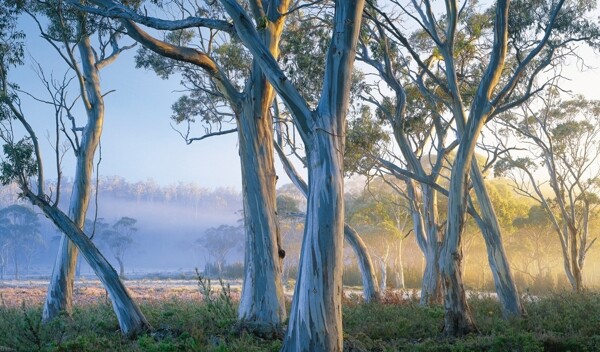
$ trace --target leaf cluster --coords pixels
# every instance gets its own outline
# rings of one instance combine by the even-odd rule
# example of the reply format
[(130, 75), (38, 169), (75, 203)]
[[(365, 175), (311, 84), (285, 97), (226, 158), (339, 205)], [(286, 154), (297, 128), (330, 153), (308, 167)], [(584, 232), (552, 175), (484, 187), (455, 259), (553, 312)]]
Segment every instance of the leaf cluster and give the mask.
[(38, 170), (38, 165), (33, 156), (34, 149), (30, 139), (23, 139), (15, 143), (8, 143), (3, 146), (4, 158), (0, 163), (0, 183), (7, 185), (15, 181), (22, 184), (27, 182), (28, 179), (36, 174)]

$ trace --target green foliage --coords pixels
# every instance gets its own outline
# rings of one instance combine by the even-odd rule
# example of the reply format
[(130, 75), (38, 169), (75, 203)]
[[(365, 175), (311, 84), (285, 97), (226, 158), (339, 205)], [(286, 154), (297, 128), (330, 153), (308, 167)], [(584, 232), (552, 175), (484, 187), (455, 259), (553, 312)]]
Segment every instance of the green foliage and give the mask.
[(357, 173), (362, 174), (367, 173), (371, 170), (376, 162), (377, 157), (381, 157), (384, 150), (383, 146), (389, 141), (389, 133), (382, 126), (381, 121), (373, 116), (368, 106), (362, 106), (360, 115), (352, 120), (348, 121), (344, 159), (345, 174), (350, 175)]
[(29, 139), (23, 139), (15, 143), (8, 143), (3, 146), (4, 158), (0, 163), (0, 182), (3, 185), (7, 185), (13, 182), (26, 183), (30, 177), (36, 174), (38, 170), (38, 166), (33, 157), (33, 146)]
[(315, 106), (320, 97), (324, 73), (325, 63), (325, 58), (329, 46), (330, 38), (330, 25), (324, 21), (316, 18), (306, 19), (293, 16), (289, 19), (281, 39), (281, 55), (279, 60), (281, 67), (309, 104)]
[(24, 32), (17, 29), (17, 21), (18, 9), (12, 4), (12, 1), (5, 1), (0, 4), (0, 79), (5, 80), (6, 71), (12, 66), (17, 66), (23, 64), (24, 54), (24, 44), (25, 36)]
[(292, 197), (288, 195), (283, 194), (277, 196), (276, 200), (277, 206), (277, 211), (279, 215), (284, 215), (288, 213), (296, 213), (300, 212), (299, 205), (299, 201)]
[[(446, 339), (442, 337), (443, 307), (421, 307), (416, 300), (395, 297), (386, 304), (364, 304), (348, 299), (343, 305), (345, 350), (354, 351), (532, 351), (597, 351), (600, 345), (597, 332), (600, 328), (600, 319), (595, 318), (600, 310), (600, 295), (596, 293), (576, 294), (569, 293), (540, 298), (525, 303), (528, 314), (526, 319), (506, 321), (502, 319), (498, 302), (490, 297), (471, 297), (469, 302), (481, 331), (461, 339)], [(10, 307), (0, 304), (0, 346), (20, 351), (251, 351), (278, 351), (282, 344), (280, 340), (266, 340), (245, 333), (237, 334), (232, 331), (235, 320), (236, 303), (227, 298), (227, 287), (222, 286), (223, 294), (204, 288), (202, 302), (172, 299), (153, 303), (142, 303), (141, 308), (155, 330), (132, 340), (123, 339), (118, 330), (118, 323), (108, 303), (103, 301), (89, 305), (75, 307), (73, 317), (62, 316), (46, 325), (39, 324), (42, 307)]]

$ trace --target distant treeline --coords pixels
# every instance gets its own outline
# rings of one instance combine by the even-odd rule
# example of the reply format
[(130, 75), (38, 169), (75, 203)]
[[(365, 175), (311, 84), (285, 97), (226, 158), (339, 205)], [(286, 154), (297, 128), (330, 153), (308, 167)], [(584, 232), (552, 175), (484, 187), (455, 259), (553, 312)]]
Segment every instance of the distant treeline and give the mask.
[[(179, 182), (175, 184), (161, 185), (150, 179), (145, 181), (131, 182), (120, 176), (101, 176), (98, 180), (99, 198), (106, 197), (148, 202), (161, 202), (184, 203), (192, 204), (196, 206), (210, 205), (212, 207), (221, 208), (237, 207), (241, 206), (241, 195), (239, 191), (229, 187), (221, 187), (213, 189), (202, 187), (194, 183)], [(19, 202), (18, 197), (19, 189), (14, 185), (0, 186), (0, 206), (5, 206)], [(73, 183), (72, 178), (63, 178), (60, 183), (62, 201), (69, 199)], [(55, 194), (57, 185), (56, 179), (47, 183), (46, 188)], [(93, 188), (95, 193), (96, 186), (94, 183)]]

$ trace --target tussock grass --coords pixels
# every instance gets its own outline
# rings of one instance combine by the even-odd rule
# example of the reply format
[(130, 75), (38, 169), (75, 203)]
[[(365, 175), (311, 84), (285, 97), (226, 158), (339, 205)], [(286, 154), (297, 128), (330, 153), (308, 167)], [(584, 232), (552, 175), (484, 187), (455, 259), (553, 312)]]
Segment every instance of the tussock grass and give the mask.
[[(583, 294), (566, 293), (556, 294), (526, 303), (527, 318), (509, 321), (502, 320), (498, 301), (489, 297), (471, 298), (470, 304), (480, 332), (461, 339), (447, 339), (442, 336), (443, 307), (420, 307), (415, 296), (389, 293), (381, 303), (363, 304), (357, 296), (343, 301), (345, 351), (584, 351), (600, 351), (600, 294), (587, 292)], [(155, 330), (131, 340), (122, 337), (110, 304), (103, 300), (76, 308), (72, 317), (61, 317), (46, 325), (40, 325), (41, 306), (18, 306), (0, 305), (0, 351), (278, 351), (282, 345), (280, 340), (266, 340), (235, 329), (236, 303), (227, 298), (227, 291), (213, 292), (205, 287), (203, 301), (174, 299), (142, 304), (141, 308)]]

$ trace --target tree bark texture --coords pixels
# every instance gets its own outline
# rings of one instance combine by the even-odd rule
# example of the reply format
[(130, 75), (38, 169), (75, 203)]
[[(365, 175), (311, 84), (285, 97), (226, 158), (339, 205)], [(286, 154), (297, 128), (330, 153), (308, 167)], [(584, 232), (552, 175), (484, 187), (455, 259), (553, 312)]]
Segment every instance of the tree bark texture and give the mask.
[[(258, 332), (264, 332), (273, 329), (277, 331), (286, 318), (285, 301), (282, 283), (283, 260), (285, 256), (276, 211), (276, 185), (277, 177), (274, 165), (273, 122), (270, 110), (275, 94), (273, 89), (264, 75), (258, 62), (254, 58), (250, 75), (247, 81), (242, 102), (242, 113), (237, 122), (242, 174), (246, 237), (245, 256), (245, 275), (238, 314), (239, 321)], [(284, 16), (270, 16), (260, 35), (261, 41), (276, 59), (279, 55), (279, 44), (284, 25)], [(277, 12), (286, 12), (289, 6), (289, 0), (270, 3), (271, 9)], [(257, 6), (255, 16), (271, 15), (261, 12)]]
[[(254, 106), (253, 102), (256, 97), (259, 103), (269, 99), (260, 92), (266, 83), (263, 78), (253, 76), (249, 94), (243, 106), (243, 112), (238, 122), (238, 131), (242, 172), (246, 237), (245, 254), (245, 275), (238, 315), (240, 320), (249, 324), (280, 326), (286, 317), (282, 284), (281, 279), (284, 255), (276, 212), (276, 176), (273, 157), (273, 137), (272, 120), (268, 115), (268, 105)], [(261, 76), (260, 71), (255, 69), (252, 74)]]
[(307, 150), (309, 182), (307, 216), (299, 269), (287, 332), (282, 351), (341, 351), (343, 335), (341, 321), (343, 229), (344, 225), (343, 182), (343, 156), (345, 136), (345, 120), (349, 102), (349, 93), (356, 46), (365, 0), (336, 1), (332, 39), (327, 56), (323, 87), (320, 100), (316, 111), (310, 111), (306, 102), (285, 76), (273, 56), (259, 39), (256, 27), (239, 4), (233, 0), (220, 0), (232, 19), (239, 37), (260, 65), (263, 72), (285, 102), (293, 116)]
[(324, 131), (313, 136), (315, 145), (311, 147), (309, 158), (309, 191), (307, 217), (298, 274), (287, 334), (282, 351), (342, 351), (342, 318), (341, 313), (342, 279), (343, 218), (344, 214), (342, 157), (339, 151), (343, 149), (343, 142)]

